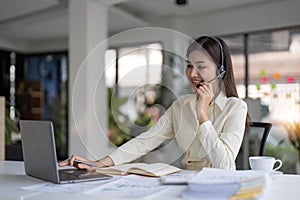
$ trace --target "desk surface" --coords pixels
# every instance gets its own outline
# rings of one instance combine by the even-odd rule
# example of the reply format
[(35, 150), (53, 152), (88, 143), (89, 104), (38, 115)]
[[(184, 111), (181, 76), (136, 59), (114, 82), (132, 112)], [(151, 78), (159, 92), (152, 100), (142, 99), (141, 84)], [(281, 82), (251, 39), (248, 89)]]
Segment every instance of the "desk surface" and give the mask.
[[(70, 199), (79, 198), (83, 200), (91, 200), (98, 199), (100, 197), (81, 194), (74, 194), (66, 192), (45, 192), (27, 191), (20, 189), (21, 187), (28, 186), (40, 183), (46, 183), (44, 181), (30, 177), (25, 174), (24, 169), (23, 162), (7, 161), (0, 161), (0, 199), (24, 199), (28, 200), (41, 199), (45, 200), (52, 199)], [(300, 175), (282, 175), (274, 178), (272, 184), (265, 195), (261, 200), (280, 200), (284, 199), (293, 200), (300, 200)], [(146, 199), (181, 199), (180, 195), (183, 191), (187, 189), (187, 186), (169, 186), (169, 188), (157, 194), (151, 196), (151, 198)], [(112, 199), (117, 199), (115, 198), (109, 198)]]

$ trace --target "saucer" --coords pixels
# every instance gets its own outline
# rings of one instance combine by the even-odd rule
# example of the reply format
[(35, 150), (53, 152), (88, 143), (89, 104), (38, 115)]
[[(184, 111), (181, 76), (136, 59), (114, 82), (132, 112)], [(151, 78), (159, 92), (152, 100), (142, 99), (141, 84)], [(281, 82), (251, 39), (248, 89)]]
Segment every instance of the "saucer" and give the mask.
[(272, 171), (272, 173), (271, 171), (269, 175), (272, 177), (276, 177), (279, 176), (283, 174), (283, 172), (279, 171)]

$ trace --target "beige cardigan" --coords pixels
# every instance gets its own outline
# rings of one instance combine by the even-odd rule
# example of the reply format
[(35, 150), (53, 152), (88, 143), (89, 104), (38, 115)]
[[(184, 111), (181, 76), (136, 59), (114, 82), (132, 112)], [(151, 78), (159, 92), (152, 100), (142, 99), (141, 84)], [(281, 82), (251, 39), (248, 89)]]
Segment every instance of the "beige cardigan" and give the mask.
[(182, 161), (183, 165), (188, 169), (196, 169), (200, 170), (204, 167), (209, 167), (231, 169), (236, 169), (235, 160), (240, 148), (243, 139), (244, 133), (247, 110), (247, 106), (245, 102), (240, 99), (233, 97), (228, 98), (221, 92), (215, 100), (214, 104), (210, 105), (209, 110), (210, 121), (207, 121), (199, 125), (197, 118), (196, 108), (197, 98), (195, 94), (181, 96), (178, 100), (174, 101), (172, 105), (153, 127), (123, 145), (109, 155), (116, 165), (132, 161), (144, 155), (157, 147), (163, 142), (168, 139), (175, 138), (181, 150), (186, 153)]

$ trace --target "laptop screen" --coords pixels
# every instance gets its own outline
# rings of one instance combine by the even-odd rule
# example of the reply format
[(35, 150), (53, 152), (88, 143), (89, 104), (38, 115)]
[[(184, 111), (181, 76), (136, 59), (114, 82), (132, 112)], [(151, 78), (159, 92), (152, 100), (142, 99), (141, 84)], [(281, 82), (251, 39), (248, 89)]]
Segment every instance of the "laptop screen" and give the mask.
[[(105, 180), (113, 177), (111, 176), (94, 172), (89, 172), (84, 170), (74, 169), (75, 168), (70, 169), (58, 170), (55, 144), (54, 131), (52, 121), (20, 120), (20, 124), (22, 144), (23, 153), (25, 170), (26, 174), (40, 179), (57, 183), (69, 183), (85, 181), (100, 180)], [(64, 179), (59, 179), (63, 177), (63, 175)]]
[(52, 122), (48, 121), (40, 121), (20, 120), (20, 125), (22, 144), (24, 162), (25, 170), (26, 174), (37, 178), (42, 179), (49, 181), (55, 182), (59, 182), (58, 174), (56, 153), (55, 144), (55, 140), (53, 132), (53, 127)]

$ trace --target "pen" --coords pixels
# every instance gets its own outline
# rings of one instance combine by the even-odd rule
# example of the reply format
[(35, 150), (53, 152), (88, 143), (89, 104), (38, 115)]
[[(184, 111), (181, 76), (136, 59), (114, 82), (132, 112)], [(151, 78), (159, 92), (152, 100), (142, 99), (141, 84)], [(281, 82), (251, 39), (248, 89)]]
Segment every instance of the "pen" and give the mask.
[(96, 164), (85, 161), (79, 160), (74, 160), (75, 163), (80, 164), (85, 164), (92, 167), (98, 167), (98, 165), (96, 165)]

